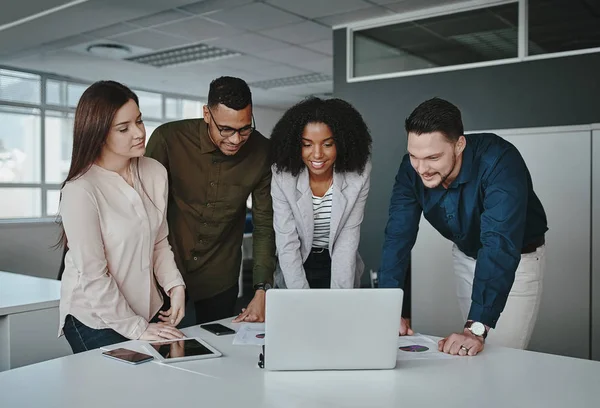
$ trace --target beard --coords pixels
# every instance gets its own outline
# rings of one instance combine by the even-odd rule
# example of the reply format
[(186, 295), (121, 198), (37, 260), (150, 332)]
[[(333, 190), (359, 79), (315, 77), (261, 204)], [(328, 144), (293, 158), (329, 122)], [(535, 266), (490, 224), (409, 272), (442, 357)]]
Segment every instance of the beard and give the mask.
[[(454, 171), (456, 166), (457, 158), (456, 159), (456, 154), (453, 154), (452, 159), (452, 165), (450, 169), (447, 173), (443, 174), (439, 172), (435, 174), (440, 175), (440, 181), (438, 182), (434, 185), (430, 186), (426, 186), (426, 188), (428, 188), (432, 189), (437, 188), (445, 182), (448, 178)], [(426, 182), (423, 179), (424, 183)]]

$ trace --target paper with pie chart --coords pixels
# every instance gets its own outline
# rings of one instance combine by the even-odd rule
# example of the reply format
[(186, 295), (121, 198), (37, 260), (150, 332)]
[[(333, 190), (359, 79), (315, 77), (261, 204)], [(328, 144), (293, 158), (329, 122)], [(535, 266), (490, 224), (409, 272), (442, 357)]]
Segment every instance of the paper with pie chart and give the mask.
[(265, 343), (264, 337), (265, 337), (265, 323), (244, 323), (239, 328), (233, 341), (233, 345), (264, 345)]
[(451, 359), (456, 357), (438, 351), (437, 341), (429, 337), (420, 334), (416, 334), (411, 336), (400, 336), (398, 339), (398, 353), (397, 351), (398, 360), (413, 360), (436, 359)]

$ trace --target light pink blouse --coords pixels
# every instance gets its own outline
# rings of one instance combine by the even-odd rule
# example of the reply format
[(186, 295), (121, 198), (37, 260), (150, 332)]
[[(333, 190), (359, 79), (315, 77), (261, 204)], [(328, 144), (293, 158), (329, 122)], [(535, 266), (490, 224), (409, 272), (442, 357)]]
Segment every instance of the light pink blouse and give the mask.
[(130, 339), (138, 339), (146, 329), (149, 321), (161, 308), (163, 301), (157, 285), (162, 286), (166, 292), (177, 285), (184, 285), (182, 277), (176, 266), (171, 248), (167, 240), (168, 232), (166, 213), (168, 198), (168, 182), (166, 169), (158, 162), (150, 158), (132, 159), (133, 189), (119, 174), (94, 165), (81, 177), (67, 183), (62, 190), (60, 211), (69, 246), (65, 259), (65, 267), (61, 287), (59, 336), (61, 335), (66, 316), (70, 314), (89, 327), (97, 329), (110, 328)]

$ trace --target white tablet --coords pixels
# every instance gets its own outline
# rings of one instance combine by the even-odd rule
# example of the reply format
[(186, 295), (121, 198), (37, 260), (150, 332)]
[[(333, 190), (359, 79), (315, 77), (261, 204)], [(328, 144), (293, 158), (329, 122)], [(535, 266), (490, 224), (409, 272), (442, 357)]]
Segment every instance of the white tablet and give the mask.
[(203, 359), (214, 358), (222, 356), (220, 352), (200, 338), (185, 338), (177, 340), (172, 340), (156, 342), (150, 342), (146, 348), (152, 353), (157, 360), (164, 363), (169, 363)]

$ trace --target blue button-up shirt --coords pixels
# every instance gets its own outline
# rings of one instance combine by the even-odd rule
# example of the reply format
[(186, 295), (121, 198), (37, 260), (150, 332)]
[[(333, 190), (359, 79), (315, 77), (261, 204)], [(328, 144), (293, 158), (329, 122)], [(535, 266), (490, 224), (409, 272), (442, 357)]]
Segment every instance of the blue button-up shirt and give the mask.
[(404, 157), (396, 177), (391, 199), (382, 257), (378, 278), (380, 287), (403, 287), (410, 253), (416, 241), (421, 213), (443, 236), (456, 244), (458, 248), (468, 256), (477, 259), (473, 284), (472, 303), (468, 318), (494, 327), (505, 305), (514, 280), (522, 248), (541, 239), (548, 228), (544, 208), (533, 190), (531, 176), (518, 150), (509, 142), (494, 134), (473, 134), (465, 136), (467, 141), (459, 174), (447, 189), (442, 186), (432, 189), (426, 188), (421, 179), (412, 166), (408, 154)]

